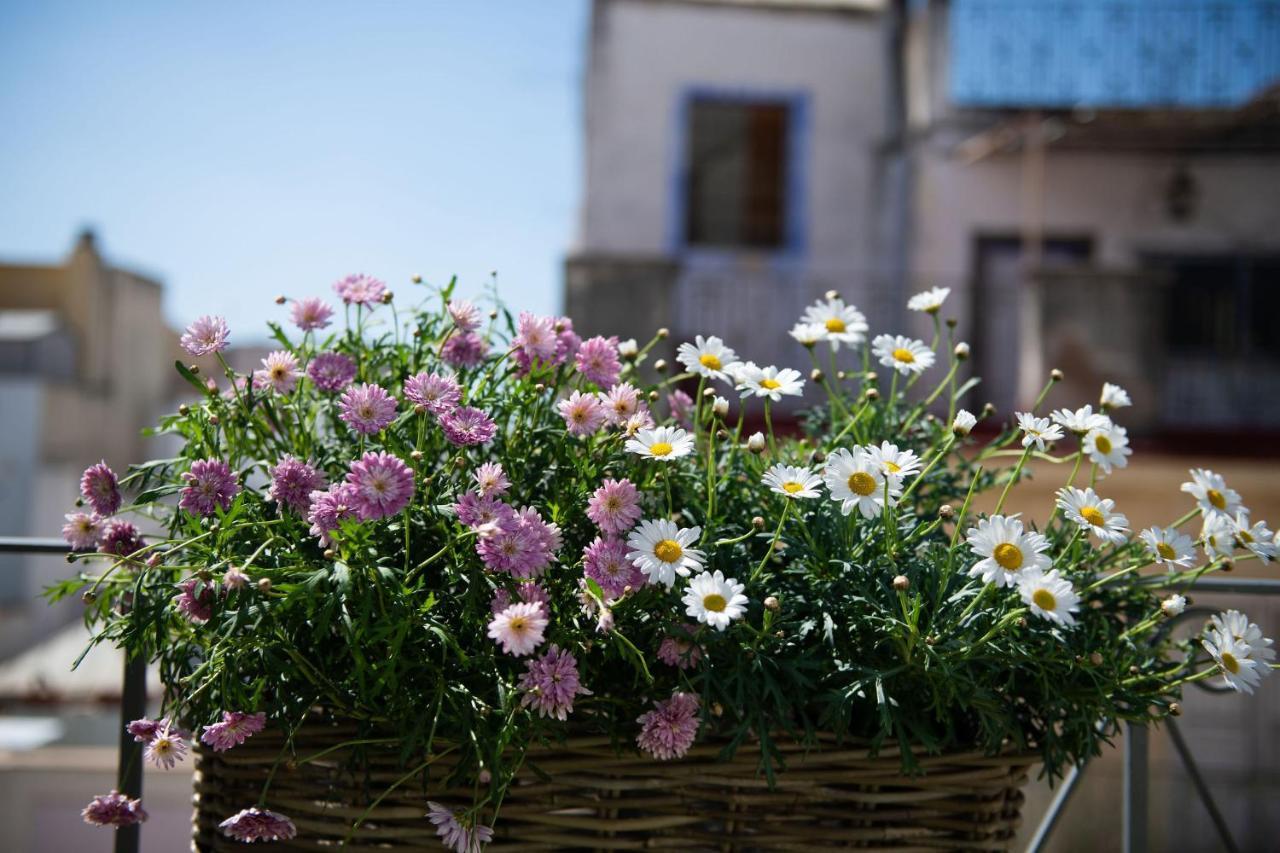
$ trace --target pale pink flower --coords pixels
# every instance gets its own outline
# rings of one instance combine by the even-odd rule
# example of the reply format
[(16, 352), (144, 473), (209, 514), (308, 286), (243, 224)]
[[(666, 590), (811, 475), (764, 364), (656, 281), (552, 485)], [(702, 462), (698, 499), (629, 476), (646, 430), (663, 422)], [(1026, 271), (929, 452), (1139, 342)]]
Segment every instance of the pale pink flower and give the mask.
[(570, 397), (558, 403), (558, 409), (570, 434), (581, 436), (594, 434), (605, 424), (606, 414), (595, 394), (584, 394), (575, 390)]
[(291, 319), (295, 326), (304, 332), (326, 328), (330, 325), (333, 312), (332, 308), (318, 297), (308, 297), (301, 300), (294, 300), (291, 305)]
[(300, 375), (298, 359), (291, 352), (284, 350), (278, 350), (270, 353), (262, 360), (263, 368), (254, 372), (254, 387), (258, 389), (270, 389), (276, 393), (283, 394), (291, 393), (296, 386)]
[(229, 327), (223, 317), (205, 315), (199, 318), (190, 325), (180, 339), (181, 346), (193, 356), (206, 356), (226, 350), (229, 334)]
[(581, 685), (575, 656), (553, 644), (540, 658), (526, 662), (526, 671), (518, 683), (523, 692), (521, 706), (531, 707), (543, 717), (551, 717), (564, 721), (572, 711), (575, 698), (579, 695), (588, 695), (592, 692)]
[(596, 489), (588, 503), (587, 515), (605, 533), (617, 535), (627, 532), (635, 525), (642, 515), (638, 490), (628, 478), (619, 480), (607, 479)]
[(509, 606), (495, 616), (488, 626), (487, 635), (501, 645), (505, 653), (518, 657), (530, 654), (543, 642), (545, 629), (549, 623), (541, 603), (517, 603)]
[(637, 740), (639, 747), (657, 760), (669, 760), (683, 757), (692, 745), (696, 737), (699, 726), (699, 699), (695, 694), (676, 692), (669, 699), (655, 702), (655, 708), (647, 712), (636, 720), (642, 725)]

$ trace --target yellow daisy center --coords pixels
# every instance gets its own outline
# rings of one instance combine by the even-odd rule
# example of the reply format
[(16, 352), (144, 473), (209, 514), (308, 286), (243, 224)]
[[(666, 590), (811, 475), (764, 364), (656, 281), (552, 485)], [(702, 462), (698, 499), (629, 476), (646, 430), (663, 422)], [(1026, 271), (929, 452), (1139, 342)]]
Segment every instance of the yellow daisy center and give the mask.
[(1011, 543), (1000, 543), (993, 551), (993, 559), (1003, 568), (1011, 571), (1019, 569), (1023, 563), (1023, 554), (1020, 548)]
[(1177, 556), (1176, 552), (1173, 547), (1166, 543), (1162, 542), (1156, 544), (1156, 551), (1159, 556), (1164, 559), (1169, 560), (1175, 559)]
[(864, 472), (855, 472), (849, 477), (847, 482), (848, 486), (852, 492), (860, 496), (870, 496), (875, 492), (876, 488), (875, 480), (871, 475)]
[(1222, 510), (1226, 508), (1226, 500), (1221, 491), (1212, 488), (1206, 489), (1206, 496), (1209, 502), (1217, 509)]
[(784, 491), (790, 494), (795, 494), (803, 490), (804, 488), (803, 484), (795, 481), (789, 481), (784, 483), (782, 487)]
[(1106, 521), (1105, 517), (1101, 511), (1094, 507), (1083, 507), (1080, 511), (1080, 515), (1088, 522), (1092, 525), (1097, 526), (1104, 526)]
[(1222, 666), (1228, 671), (1233, 674), (1238, 674), (1241, 668), (1238, 659), (1232, 653), (1223, 651), (1221, 654)]
[(699, 362), (702, 366), (712, 370), (719, 370), (723, 367), (720, 359), (717, 355), (710, 353), (706, 353), (699, 356)]
[(1043, 610), (1052, 612), (1056, 609), (1056, 599), (1052, 593), (1046, 589), (1040, 588), (1035, 591), (1032, 596), (1032, 600), (1034, 604)]
[(760, 383), (761, 387), (770, 390), (775, 390), (781, 387), (781, 383), (775, 379), (769, 378), (763, 378)]
[(673, 563), (681, 559), (683, 555), (683, 550), (679, 543), (670, 539), (665, 539), (658, 542), (654, 547), (654, 554), (661, 561), (667, 563)]
[(724, 612), (727, 606), (727, 601), (723, 596), (713, 593), (703, 597), (703, 606), (705, 610), (715, 612)]
[(1248, 530), (1241, 529), (1243, 530), (1238, 531), (1237, 537), (1242, 544), (1254, 543), (1254, 538)]
[(836, 316), (825, 321), (824, 325), (826, 330), (830, 333), (834, 333), (838, 334), (846, 331), (847, 327), (844, 321)]
[(1112, 453), (1112, 444), (1107, 436), (1099, 434), (1094, 437), (1094, 444), (1097, 451), (1105, 455)]
[(901, 471), (901, 466), (892, 461), (886, 460), (884, 464), (885, 469), (890, 473), (897, 473)]
[(892, 355), (895, 360), (900, 362), (909, 364), (915, 362), (916, 358), (913, 352), (908, 349), (900, 347), (894, 350)]
[(665, 442), (655, 442), (650, 446), (649, 451), (652, 456), (663, 457), (671, 454), (673, 450), (672, 444)]

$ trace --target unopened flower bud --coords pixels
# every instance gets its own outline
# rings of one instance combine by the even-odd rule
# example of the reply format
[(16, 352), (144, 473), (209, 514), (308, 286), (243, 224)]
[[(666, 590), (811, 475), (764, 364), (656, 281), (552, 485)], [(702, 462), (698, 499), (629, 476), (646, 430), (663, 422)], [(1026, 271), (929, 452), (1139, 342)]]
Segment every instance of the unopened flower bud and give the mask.
[(848, 375), (845, 370), (838, 370), (836, 375), (838, 380), (842, 381), (846, 380)]
[(1051, 381), (1056, 382), (1061, 382), (1064, 378), (1064, 373), (1059, 369), (1055, 368), (1050, 371), (1050, 377)]
[(729, 402), (726, 398), (720, 397), (715, 397), (712, 406), (712, 411), (714, 415), (722, 419), (728, 416), (729, 410)]
[(905, 591), (910, 588), (910, 579), (904, 575), (897, 575), (892, 582), (893, 588), (898, 591)]
[(833, 289), (825, 291), (825, 297), (827, 301), (832, 301), (839, 298), (839, 292)]
[(489, 785), (492, 779), (492, 773), (487, 769), (482, 769), (478, 775), (478, 782), (482, 785)]
[(655, 390), (648, 392), (648, 398), (650, 402), (657, 402), (660, 398), (660, 394)]
[(931, 646), (935, 646), (939, 639), (936, 635), (930, 635), (926, 636), (925, 641), (926, 645)]
[(747, 442), (747, 447), (750, 452), (759, 454), (764, 452), (766, 445), (765, 436), (760, 432), (755, 432), (750, 435)]
[(713, 399), (716, 395), (716, 390), (713, 388), (705, 388), (702, 393), (702, 396), (706, 399)]
[(328, 560), (333, 560), (336, 556), (336, 552), (332, 549), (325, 549), (323, 552), (323, 557)]
[(145, 564), (149, 568), (153, 569), (157, 567), (161, 564), (162, 558), (158, 552), (152, 552), (147, 559)]
[(812, 455), (812, 461), (816, 464), (821, 464), (825, 462), (828, 456), (822, 450), (816, 450)]
[(825, 375), (819, 368), (813, 368), (810, 373), (810, 380), (815, 383), (821, 383), (824, 379)]
[(994, 404), (990, 402), (984, 404), (982, 411), (982, 417), (985, 418), (990, 417), (996, 413), (996, 408)]
[(488, 316), (490, 320), (495, 320), (499, 317), (499, 313), (496, 309), (489, 312)]
[(718, 702), (713, 702), (710, 708), (711, 713), (713, 717), (720, 717), (723, 715), (724, 709), (722, 704)]
[(1017, 621), (1018, 627), (1023, 628), (1027, 628), (1029, 624), (1028, 620), (1024, 617), (1020, 617)]
[(1181, 704), (1174, 702), (1169, 705), (1168, 712), (1170, 716), (1181, 716), (1182, 712)]
[(1089, 656), (1090, 663), (1094, 666), (1100, 666), (1103, 662), (1103, 657), (1100, 652), (1094, 651)]
[(878, 373), (874, 371), (869, 371), (865, 376), (865, 382), (869, 384), (874, 383), (878, 381)]
[(208, 418), (209, 423), (214, 426), (218, 426), (220, 423), (220, 418), (217, 414), (211, 413)]
[(1224, 560), (1221, 566), (1221, 571), (1226, 572), (1230, 572), (1234, 570), (1234, 565), (1233, 561), (1229, 560)]
[(178, 408), (178, 413), (183, 416), (189, 415), (190, 410), (189, 406), (185, 404), (181, 404)]
[(1129, 668), (1129, 675), (1136, 675), (1140, 673), (1140, 668), (1136, 665), (1131, 665)]
[(658, 359), (653, 366), (656, 371), (660, 373), (665, 372), (667, 368), (667, 363), (665, 359)]
[(97, 601), (97, 594), (92, 591), (86, 591), (82, 596), (82, 602), (86, 605), (91, 605)]
[(268, 578), (264, 577), (259, 580), (257, 585), (260, 592), (264, 593), (269, 593), (272, 588), (272, 581)]
[(970, 347), (968, 343), (964, 342), (959, 342), (955, 347), (953, 352), (956, 359), (962, 362), (970, 357)]
[(955, 514), (954, 508), (949, 504), (944, 504), (940, 506), (938, 511), (939, 517), (945, 520), (949, 520), (953, 518)]
[(617, 351), (619, 356), (627, 360), (634, 360), (638, 355), (639, 349), (637, 341), (633, 338), (620, 342), (617, 346)]
[(211, 378), (206, 380), (205, 386), (208, 392), (212, 394), (216, 393), (218, 389), (217, 382)]
[(958, 324), (957, 318), (951, 317), (946, 319), (946, 324), (949, 328), (954, 329)]
[(383, 294), (381, 301), (385, 304), (389, 304), (393, 301), (394, 295), (392, 291), (388, 290)]
[(722, 428), (716, 431), (716, 436), (718, 440), (724, 440), (728, 438), (729, 434), (727, 430)]
[(777, 612), (780, 608), (780, 601), (774, 596), (769, 596), (764, 599), (763, 606), (770, 611)]
[(662, 327), (657, 330), (656, 334), (656, 338), (665, 340), (669, 337), (670, 333), (669, 329), (666, 327)]
[(281, 294), (276, 296), (274, 301), (276, 305), (281, 305), (285, 304), (286, 300), (285, 296)]
[(774, 637), (778, 639), (784, 639), (785, 635), (784, 631), (778, 630), (774, 632)]
[(960, 409), (956, 414), (951, 427), (953, 432), (959, 436), (968, 436), (978, 419), (966, 410)]
[(543, 393), (546, 389), (545, 383), (536, 383), (534, 387), (535, 392), (539, 393)]
[(422, 276), (418, 274), (415, 274), (410, 277), (413, 284), (421, 284), (423, 280)]
[(868, 400), (877, 400), (880, 396), (879, 392), (875, 387), (870, 387), (865, 390), (864, 395)]
[(421, 415), (426, 414), (428, 410), (426, 406), (422, 404), (414, 404), (414, 410), (415, 414)]
[(751, 523), (754, 528), (758, 530), (763, 530), (766, 523), (764, 518), (760, 516), (756, 516), (751, 519)]
[(200, 371), (199, 365), (194, 363), (193, 363), (188, 366), (189, 373), (190, 372), (193, 374), (198, 374)]

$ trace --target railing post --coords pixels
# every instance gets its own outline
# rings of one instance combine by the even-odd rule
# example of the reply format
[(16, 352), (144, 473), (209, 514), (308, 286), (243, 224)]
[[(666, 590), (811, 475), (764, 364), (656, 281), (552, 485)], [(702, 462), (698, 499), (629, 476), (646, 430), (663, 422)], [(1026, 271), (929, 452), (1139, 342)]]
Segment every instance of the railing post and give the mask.
[[(146, 716), (146, 658), (141, 655), (132, 658), (125, 650), (125, 655), (120, 707), (121, 711), (119, 751), (117, 777), (121, 792), (132, 798), (142, 797), (143, 769), (142, 744), (135, 741), (125, 728), (128, 722)], [(140, 841), (140, 825), (117, 828), (114, 849), (115, 853), (138, 853)]]
[(1147, 727), (1126, 724), (1124, 751), (1123, 847), (1124, 853), (1146, 853), (1148, 846), (1148, 807), (1149, 735)]

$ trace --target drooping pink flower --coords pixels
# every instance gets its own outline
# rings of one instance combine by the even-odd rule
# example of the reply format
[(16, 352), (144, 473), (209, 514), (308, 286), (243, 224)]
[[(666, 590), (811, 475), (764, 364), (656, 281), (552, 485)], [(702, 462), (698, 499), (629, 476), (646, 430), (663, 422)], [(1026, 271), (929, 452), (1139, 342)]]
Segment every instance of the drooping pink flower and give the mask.
[(142, 807), (140, 799), (132, 799), (114, 789), (108, 795), (96, 795), (81, 812), (83, 820), (87, 823), (99, 826), (125, 827), (143, 823), (148, 819), (148, 814)]
[(174, 731), (166, 721), (162, 721), (162, 727), (157, 730), (146, 743), (144, 750), (144, 758), (157, 768), (168, 769), (173, 769), (176, 763), (186, 757), (187, 745), (178, 732)]
[(514, 517), (514, 510), (495, 495), (488, 496), (468, 491), (462, 495), (454, 506), (459, 522), (471, 528), (479, 528), (497, 523)]
[(526, 671), (520, 679), (519, 686), (523, 692), (520, 704), (524, 707), (532, 707), (542, 717), (551, 717), (564, 721), (572, 711), (575, 698), (579, 695), (589, 695), (591, 691), (581, 685), (576, 658), (553, 643), (540, 658), (526, 662)]
[(304, 332), (326, 328), (330, 325), (333, 309), (319, 297), (307, 297), (300, 300), (294, 300), (291, 305), (291, 319), (295, 326)]
[(312, 492), (326, 489), (327, 482), (324, 474), (313, 466), (291, 455), (285, 455), (270, 471), (272, 481), (267, 493), (267, 498), (278, 504), (281, 509), (288, 509), (300, 515), (306, 515), (310, 507)]
[(211, 585), (194, 576), (181, 582), (177, 585), (181, 593), (173, 598), (173, 603), (177, 610), (190, 621), (196, 624), (202, 624), (208, 621), (212, 616), (213, 592)]
[(328, 490), (312, 492), (310, 509), (307, 518), (310, 523), (310, 533), (320, 539), (321, 544), (327, 546), (333, 543), (329, 534), (339, 529), (343, 521), (357, 518), (355, 507), (357, 499), (354, 487), (347, 483), (332, 484)]
[(467, 332), (450, 336), (441, 349), (441, 356), (445, 363), (455, 368), (473, 368), (481, 364), (488, 353), (489, 345), (481, 336), (474, 332)]
[(120, 557), (127, 557), (144, 547), (144, 541), (137, 527), (131, 522), (121, 519), (111, 519), (104, 524), (98, 549), (102, 553), (110, 554)]
[(265, 712), (252, 713), (224, 711), (219, 722), (206, 726), (200, 739), (216, 752), (223, 752), (243, 743), (251, 736), (263, 730), (266, 724)]
[(290, 394), (297, 385), (300, 374), (297, 357), (287, 350), (278, 350), (270, 353), (262, 360), (263, 368), (254, 372), (253, 376), (254, 388), (260, 390), (269, 389), (279, 394)]
[(406, 380), (404, 384), (404, 395), (410, 402), (422, 407), (434, 415), (440, 416), (455, 409), (461, 398), (461, 390), (457, 382), (451, 377), (435, 373), (422, 372)]
[(209, 355), (220, 352), (226, 349), (229, 336), (229, 327), (223, 317), (206, 315), (199, 318), (190, 325), (180, 339), (181, 346), (190, 354), (197, 357)]
[(307, 375), (319, 390), (327, 392), (336, 392), (345, 389), (356, 376), (357, 366), (351, 358), (341, 353), (327, 352), (316, 355), (308, 366)]
[(642, 725), (636, 741), (640, 748), (658, 760), (668, 760), (683, 757), (692, 745), (696, 737), (699, 726), (699, 700), (696, 694), (677, 692), (668, 699), (655, 702), (655, 708), (640, 716), (636, 721)]
[(582, 342), (575, 355), (575, 365), (580, 373), (589, 381), (602, 388), (607, 388), (615, 384), (622, 367), (617, 355), (617, 339), (595, 336)]
[(575, 390), (570, 397), (559, 402), (558, 410), (563, 419), (570, 434), (581, 436), (594, 434), (605, 424), (606, 414), (597, 397), (593, 394), (585, 394)]
[(78, 551), (91, 550), (96, 547), (103, 528), (102, 520), (95, 514), (77, 512), (65, 515), (66, 522), (62, 528), (62, 535), (72, 550)]
[(83, 472), (80, 484), (81, 494), (99, 516), (108, 517), (118, 511), (123, 501), (118, 486), (118, 480), (116, 475), (104, 460), (88, 468)]
[(462, 300), (451, 300), (447, 305), (448, 312), (455, 327), (462, 332), (472, 332), (478, 328), (481, 322), (479, 309), (470, 301)]
[(509, 488), (511, 484), (505, 473), (501, 463), (489, 462), (479, 466), (473, 475), (476, 482), (478, 492), (483, 496), (490, 497), (504, 494)]
[(219, 508), (225, 513), (240, 490), (236, 476), (225, 462), (215, 459), (205, 459), (192, 462), (191, 471), (181, 474), (186, 486), (181, 490), (179, 506), (190, 513), (206, 517), (214, 515)]
[(377, 384), (365, 383), (347, 388), (340, 400), (340, 416), (355, 432), (367, 435), (375, 434), (386, 428), (396, 417), (396, 400)]
[(587, 516), (605, 533), (619, 535), (629, 531), (638, 521), (642, 514), (638, 490), (628, 478), (619, 480), (607, 479), (596, 489), (588, 503)]
[(581, 338), (574, 331), (572, 319), (566, 316), (562, 316), (556, 320), (554, 327), (556, 331), (556, 352), (552, 362), (557, 365), (563, 364), (575, 357), (582, 342)]
[(642, 410), (643, 406), (639, 392), (629, 381), (612, 385), (607, 392), (600, 392), (600, 399), (610, 425), (622, 425), (633, 415)]
[(427, 817), (435, 827), (444, 847), (457, 853), (480, 853), (482, 846), (493, 839), (493, 830), (470, 819), (461, 811), (456, 811), (438, 802), (429, 801)]
[(658, 658), (664, 663), (683, 669), (688, 669), (697, 666), (702, 656), (702, 648), (691, 639), (698, 626), (691, 624), (686, 624), (662, 640), (657, 653)]
[(130, 722), (125, 727), (127, 732), (134, 737), (135, 742), (144, 743), (149, 742), (163, 727), (167, 721), (142, 718)]
[[(515, 585), (514, 594), (514, 601), (527, 604), (542, 604), (545, 613), (550, 613), (550, 597), (544, 588), (536, 582), (522, 582)], [(491, 614), (496, 615), (510, 606), (513, 601), (513, 592), (504, 587), (497, 587), (491, 600)]]
[(220, 830), (229, 837), (242, 842), (289, 840), (296, 836), (296, 826), (290, 818), (273, 811), (252, 806), (219, 823)]
[(351, 465), (345, 481), (353, 488), (354, 509), (361, 520), (366, 521), (394, 516), (404, 509), (412, 499), (415, 487), (413, 471), (399, 458), (389, 453), (369, 451)]
[(386, 286), (384, 282), (371, 276), (360, 274), (353, 274), (345, 277), (334, 283), (333, 288), (346, 305), (354, 304), (370, 307), (383, 302), (386, 294)]
[(517, 334), (512, 344), (530, 361), (550, 362), (555, 356), (558, 343), (554, 318), (547, 316), (540, 316), (527, 312), (520, 312), (517, 325)]
[(693, 399), (682, 390), (678, 389), (667, 395), (667, 402), (672, 418), (680, 424), (686, 427), (691, 427), (694, 404)]
[(234, 565), (229, 567), (223, 576), (222, 585), (224, 591), (228, 592), (245, 588), (249, 581), (248, 575)]
[(496, 433), (496, 424), (482, 410), (464, 406), (456, 409), (443, 416), (440, 421), (447, 440), (456, 446), (464, 446), (484, 444), (490, 441)]
[(607, 598), (616, 598), (624, 593), (629, 586), (634, 591), (645, 585), (646, 579), (642, 572), (626, 556), (628, 549), (626, 543), (620, 539), (596, 537), (583, 551), (584, 571), (585, 576), (595, 581), (601, 588)]
[(519, 657), (530, 654), (543, 642), (545, 629), (549, 623), (542, 603), (517, 603), (509, 606), (494, 616), (488, 625), (487, 635), (501, 645), (504, 653)]

